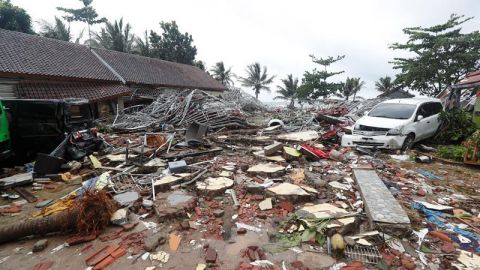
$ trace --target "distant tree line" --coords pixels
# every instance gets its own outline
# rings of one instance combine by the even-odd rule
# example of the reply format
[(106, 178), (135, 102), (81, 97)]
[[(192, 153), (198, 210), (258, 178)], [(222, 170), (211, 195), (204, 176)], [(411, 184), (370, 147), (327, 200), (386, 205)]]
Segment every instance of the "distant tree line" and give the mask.
[[(40, 21), (40, 30), (37, 34), (33, 31), (31, 18), (25, 10), (11, 4), (9, 0), (0, 0), (0, 28), (72, 42), (80, 43), (84, 31), (81, 31), (75, 38), (70, 29), (70, 24), (75, 21), (87, 24), (88, 38), (85, 43), (90, 46), (103, 48), (197, 66), (226, 86), (233, 85), (236, 78), (244, 87), (252, 89), (256, 99), (263, 90), (269, 92), (276, 76), (268, 74), (267, 67), (255, 62), (245, 68), (245, 76), (236, 76), (232, 71), (232, 67), (226, 67), (223, 61), (218, 62), (208, 70), (204, 61), (196, 59), (197, 50), (192, 35), (187, 32), (181, 32), (176, 22), (160, 22), (160, 32), (145, 30), (140, 37), (134, 34), (130, 23), (124, 22), (123, 18), (112, 21), (98, 15), (92, 4), (93, 0), (79, 0), (84, 5), (77, 9), (62, 7), (56, 8), (64, 14), (61, 18), (55, 16), (52, 24), (44, 20)], [(382, 77), (375, 82), (375, 89), (381, 92), (387, 92), (399, 89), (414, 90), (426, 95), (435, 96), (448, 86), (457, 83), (467, 73), (480, 69), (480, 34), (478, 30), (470, 33), (462, 33), (461, 25), (473, 18), (452, 14), (446, 23), (427, 27), (409, 27), (402, 30), (409, 37), (406, 43), (392, 43), (390, 49), (410, 52), (412, 56), (408, 58), (394, 58), (391, 62), (394, 68), (400, 72), (393, 77), (388, 76)], [(331, 66), (344, 59), (346, 55), (332, 56), (321, 58), (310, 55), (313, 62), (319, 66), (310, 71), (305, 71), (301, 80), (290, 74), (285, 77), (277, 87), (277, 98), (289, 101), (289, 107), (294, 107), (295, 100), (312, 100), (334, 96), (355, 100), (359, 92), (366, 84), (361, 78), (349, 77), (344, 81), (334, 80), (335, 77), (345, 71), (332, 71)], [(98, 32), (91, 31), (91, 25), (103, 24)]]

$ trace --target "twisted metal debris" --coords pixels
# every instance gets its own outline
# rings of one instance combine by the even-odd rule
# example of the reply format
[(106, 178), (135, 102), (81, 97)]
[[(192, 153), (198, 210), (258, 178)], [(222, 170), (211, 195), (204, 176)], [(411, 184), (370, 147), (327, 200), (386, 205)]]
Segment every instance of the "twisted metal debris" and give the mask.
[(149, 105), (131, 113), (125, 113), (117, 117), (111, 127), (117, 130), (134, 130), (155, 129), (160, 129), (165, 125), (172, 125), (175, 127), (184, 127), (194, 122), (209, 126), (210, 128), (215, 129), (226, 127), (242, 128), (251, 127), (246, 121), (246, 116), (242, 111), (239, 104), (227, 101), (211, 95), (201, 90), (189, 90), (175, 93), (166, 93), (158, 96), (156, 100)]

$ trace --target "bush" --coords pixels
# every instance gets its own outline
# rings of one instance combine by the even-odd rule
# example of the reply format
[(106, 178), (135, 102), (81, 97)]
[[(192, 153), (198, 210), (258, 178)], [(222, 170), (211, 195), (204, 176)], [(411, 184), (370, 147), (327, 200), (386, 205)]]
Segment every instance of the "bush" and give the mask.
[(464, 154), (466, 151), (466, 147), (463, 145), (457, 145), (453, 146), (442, 146), (438, 147), (436, 152), (437, 156), (441, 157), (442, 158), (449, 159), (457, 161), (463, 161)]
[(461, 143), (472, 134), (476, 130), (475, 126), (473, 122), (471, 113), (459, 108), (456, 108), (449, 111), (442, 112), (440, 115), (441, 125), (437, 134), (434, 139), (438, 143), (442, 144), (453, 143)]

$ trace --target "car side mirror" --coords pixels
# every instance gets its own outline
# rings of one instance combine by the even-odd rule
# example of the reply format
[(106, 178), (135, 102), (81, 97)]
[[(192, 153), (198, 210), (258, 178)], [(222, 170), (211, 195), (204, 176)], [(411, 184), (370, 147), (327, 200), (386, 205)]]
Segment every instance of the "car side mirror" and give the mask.
[(363, 114), (365, 115), (363, 116), (367, 116), (369, 112), (370, 111), (365, 111)]
[(424, 118), (423, 115), (418, 115), (417, 117), (417, 121), (420, 121)]

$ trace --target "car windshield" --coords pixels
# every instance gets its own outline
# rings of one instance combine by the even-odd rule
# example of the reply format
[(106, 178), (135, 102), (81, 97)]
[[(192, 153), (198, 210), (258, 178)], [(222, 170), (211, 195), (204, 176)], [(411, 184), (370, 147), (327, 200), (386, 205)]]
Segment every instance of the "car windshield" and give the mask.
[(415, 105), (407, 104), (384, 103), (378, 105), (374, 108), (372, 110), (368, 115), (368, 116), (373, 117), (388, 118), (393, 119), (409, 119), (412, 115), (414, 112), (416, 107)]

